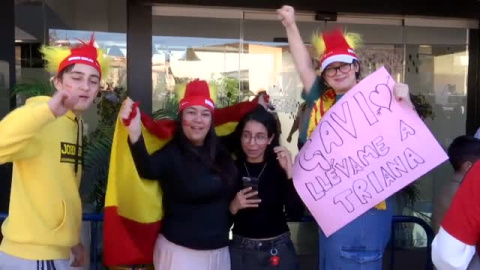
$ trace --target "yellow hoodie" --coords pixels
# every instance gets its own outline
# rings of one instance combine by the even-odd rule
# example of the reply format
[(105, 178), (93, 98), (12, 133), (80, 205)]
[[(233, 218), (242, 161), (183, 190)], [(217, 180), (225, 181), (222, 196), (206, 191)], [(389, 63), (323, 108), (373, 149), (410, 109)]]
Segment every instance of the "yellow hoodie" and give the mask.
[(31, 260), (46, 260), (69, 259), (71, 247), (79, 244), (82, 212), (79, 188), (81, 173), (81, 149), (77, 152), (77, 145), (81, 145), (81, 129), (74, 113), (70, 112), (61, 117), (55, 118), (48, 105), (49, 97), (35, 97), (28, 100), (24, 106), (13, 111), (0, 122), (0, 163), (13, 162), (13, 172), (9, 211), (9, 215), (2, 227), (4, 238), (0, 246), (0, 250), (10, 255)]

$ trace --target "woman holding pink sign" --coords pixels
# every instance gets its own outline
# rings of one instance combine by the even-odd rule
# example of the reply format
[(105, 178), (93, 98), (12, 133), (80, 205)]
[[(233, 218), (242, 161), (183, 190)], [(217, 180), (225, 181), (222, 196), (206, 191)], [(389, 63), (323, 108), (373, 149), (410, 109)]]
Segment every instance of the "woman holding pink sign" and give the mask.
[[(312, 65), (311, 57), (301, 37), (295, 21), (294, 9), (289, 6), (284, 6), (277, 11), (279, 19), (285, 27), (292, 56), (304, 87), (302, 97), (307, 103), (307, 119), (303, 129), (300, 133), (300, 141), (304, 143), (320, 122), (323, 115), (346, 93), (357, 85), (361, 78), (359, 59), (354, 50), (361, 40), (358, 34), (344, 34), (340, 29), (332, 30), (313, 37), (312, 44), (319, 58), (321, 75), (318, 76)], [(393, 212), (391, 200), (388, 199), (360, 216), (344, 227), (327, 238), (320, 229), (320, 269), (382, 269), (383, 257), (384, 250), (390, 238)], [(408, 86), (404, 84), (397, 83), (394, 87), (394, 94), (397, 100), (403, 100), (413, 106), (410, 100)]]

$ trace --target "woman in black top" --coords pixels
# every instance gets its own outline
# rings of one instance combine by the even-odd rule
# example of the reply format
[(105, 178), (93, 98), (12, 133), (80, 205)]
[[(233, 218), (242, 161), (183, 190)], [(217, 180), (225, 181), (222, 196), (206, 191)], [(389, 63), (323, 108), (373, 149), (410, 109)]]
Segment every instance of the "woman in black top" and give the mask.
[(238, 172), (237, 193), (230, 206), (230, 212), (234, 215), (233, 240), (230, 249), (232, 264), (232, 270), (281, 269), (298, 269), (298, 263), (295, 250), (292, 243), (284, 211), (287, 194), (287, 188), (291, 181), (293, 169), (291, 154), (285, 147), (279, 146), (279, 134), (274, 116), (261, 107), (259, 107), (241, 121), (236, 129), (237, 141), (236, 164)]
[[(228, 248), (228, 235), (230, 224), (229, 204), (235, 193), (235, 180), (236, 170), (230, 155), (220, 144), (213, 127), (213, 116), (214, 104), (209, 95), (208, 85), (202, 81), (195, 81), (187, 85), (185, 96), (180, 102), (179, 115), (176, 132), (172, 141), (163, 148), (149, 155), (146, 149), (141, 132), (140, 112), (136, 109), (137, 113), (128, 126), (130, 147), (137, 171), (142, 178), (160, 180), (163, 196), (164, 215), (161, 232), (155, 245), (154, 262), (156, 270), (230, 270), (230, 260)], [(120, 113), (121, 119), (128, 119), (132, 110), (132, 101), (127, 99)]]

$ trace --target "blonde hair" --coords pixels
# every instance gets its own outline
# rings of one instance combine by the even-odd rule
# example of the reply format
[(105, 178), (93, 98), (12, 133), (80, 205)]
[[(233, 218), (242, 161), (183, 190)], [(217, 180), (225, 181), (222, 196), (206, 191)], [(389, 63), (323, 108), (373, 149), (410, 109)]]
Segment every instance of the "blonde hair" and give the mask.
[[(54, 74), (58, 74), (60, 65), (71, 53), (71, 48), (59, 46), (45, 46), (47, 45), (41, 47), (40, 51), (43, 55), (43, 58), (46, 62), (46, 70)], [(110, 59), (106, 55), (102, 49), (97, 48), (97, 60), (100, 66), (102, 77), (107, 77), (110, 65)], [(80, 46), (88, 46), (91, 44), (83, 42)], [(90, 42), (93, 47), (92, 39)]]
[[(312, 45), (314, 49), (315, 57), (320, 58), (321, 58), (324, 53), (326, 49), (325, 43), (323, 38), (323, 34), (317, 31), (313, 33), (311, 40)], [(363, 45), (363, 42), (360, 34), (356, 33), (350, 33), (344, 32), (344, 34), (343, 35), (347, 43), (351, 48), (355, 50)]]

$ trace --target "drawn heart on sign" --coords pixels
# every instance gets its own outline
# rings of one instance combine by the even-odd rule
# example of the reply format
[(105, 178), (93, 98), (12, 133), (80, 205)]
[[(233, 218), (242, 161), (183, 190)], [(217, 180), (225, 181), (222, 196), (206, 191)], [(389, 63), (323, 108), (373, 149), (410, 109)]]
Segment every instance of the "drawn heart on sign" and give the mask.
[(372, 104), (376, 105), (379, 109), (384, 108), (390, 111), (391, 111), (390, 107), (391, 107), (393, 97), (392, 96), (392, 92), (387, 84), (380, 84), (375, 87), (375, 90), (370, 93), (369, 98)]

